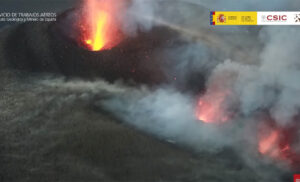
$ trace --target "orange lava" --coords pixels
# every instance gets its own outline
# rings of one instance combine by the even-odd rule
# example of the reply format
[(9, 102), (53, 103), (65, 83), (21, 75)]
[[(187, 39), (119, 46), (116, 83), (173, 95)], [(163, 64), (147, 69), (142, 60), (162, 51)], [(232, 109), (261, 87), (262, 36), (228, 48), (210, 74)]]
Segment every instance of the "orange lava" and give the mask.
[(199, 99), (196, 111), (196, 118), (206, 123), (220, 123), (225, 122), (229, 119), (229, 115), (226, 110), (224, 106), (225, 100), (228, 94), (226, 91), (213, 91), (215, 92), (208, 91), (204, 96)]
[(297, 144), (299, 142), (297, 137), (297, 133), (299, 128), (298, 126), (286, 127), (280, 127), (276, 125), (274, 121), (269, 121), (267, 122), (262, 124), (259, 129), (258, 138), (258, 150), (260, 154), (264, 155), (276, 160), (282, 161), (288, 164), (293, 168), (298, 169), (300, 169), (300, 154), (293, 146), (293, 144)]
[(279, 130), (275, 130), (275, 129), (271, 131), (268, 134), (261, 137), (260, 138), (258, 146), (258, 149), (261, 154), (267, 155), (274, 158), (280, 158), (281, 156), (281, 150), (279, 144), (280, 140), (279, 136), (280, 136)]
[(94, 51), (98, 51), (112, 48), (116, 45), (121, 41), (121, 36), (118, 28), (120, 24), (116, 20), (115, 14), (117, 13), (118, 9), (118, 5), (113, 3), (118, 1), (108, 0), (84, 0), (83, 11), (82, 27), (83, 27), (81, 40), (90, 50)]

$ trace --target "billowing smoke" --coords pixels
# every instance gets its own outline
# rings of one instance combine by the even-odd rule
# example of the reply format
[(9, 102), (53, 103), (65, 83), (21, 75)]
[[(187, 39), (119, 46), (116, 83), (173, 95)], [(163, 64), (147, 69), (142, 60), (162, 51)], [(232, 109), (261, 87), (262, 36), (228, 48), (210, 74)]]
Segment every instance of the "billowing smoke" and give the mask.
[[(300, 74), (299, 66), (299, 42), (300, 40), (298, 36), (299, 30), (298, 28), (288, 28), (276, 29), (267, 29), (269, 35), (273, 35), (267, 40), (267, 45), (261, 55), (262, 62), (259, 71), (265, 81), (266, 82), (261, 84), (264, 88), (268, 87), (267, 92), (272, 92), (277, 94), (273, 103), (271, 110), (272, 115), (276, 121), (282, 124), (287, 124), (292, 121), (298, 113), (300, 105), (300, 101), (297, 99), (299, 95), (300, 84), (297, 80)], [(273, 96), (267, 96), (270, 98)]]
[[(230, 78), (223, 79), (223, 85), (232, 82), (231, 89), (235, 94), (239, 101), (241, 113), (246, 116), (250, 115), (256, 111), (269, 109), (272, 117), (281, 125), (286, 125), (293, 121), (298, 114), (299, 106), (299, 99), (293, 99), (298, 97), (299, 83), (297, 80), (299, 73), (298, 51), (299, 47), (298, 43), (299, 41), (297, 36), (298, 32), (298, 29), (289, 27), (290, 28), (267, 28), (263, 29), (260, 35), (262, 40), (266, 43), (260, 55), (260, 63), (253, 65), (246, 65), (239, 62), (226, 61), (216, 67), (211, 77), (215, 77), (218, 75), (223, 75), (230, 71), (234, 76)], [(226, 91), (226, 86), (222, 88)]]
[[(140, 129), (145, 130), (166, 140), (194, 148), (199, 151), (221, 149), (226, 146), (230, 146), (236, 149), (241, 155), (248, 154), (247, 158), (258, 157), (259, 153), (273, 157), (293, 165), (299, 161), (299, 130), (298, 123), (300, 102), (298, 98), (300, 86), (298, 79), (300, 73), (299, 60), (299, 47), (298, 28), (284, 27), (264, 27), (258, 29), (248, 27), (244, 29), (252, 30), (251, 34), (243, 33), (247, 36), (242, 40), (234, 42), (227, 41), (225, 52), (217, 51), (211, 40), (202, 44), (189, 39), (191, 43), (169, 49), (163, 50), (166, 58), (173, 61), (174, 65), (164, 69), (176, 80), (182, 85), (192, 85), (199, 86), (198, 94), (185, 90), (181, 92), (176, 89), (176, 85), (167, 85), (157, 88), (151, 88), (144, 87), (128, 91), (100, 103), (123, 120)], [(200, 6), (197, 1), (184, 1), (194, 5), (192, 9), (187, 6), (175, 6), (183, 2), (177, 1), (169, 7), (163, 6), (166, 1), (137, 1), (133, 3), (131, 10), (136, 13), (146, 12), (146, 18), (136, 19), (137, 25), (141, 25), (146, 30), (154, 26), (152, 22), (168, 22), (171, 27), (184, 27), (182, 32), (195, 37), (200, 36), (190, 33), (200, 28), (203, 22), (199, 22), (195, 28), (195, 19), (203, 17), (200, 12), (193, 11), (196, 4)], [(256, 2), (232, 3), (202, 1), (200, 5), (215, 10), (252, 10), (253, 8), (274, 10), (279, 8), (290, 9), (298, 2), (294, 1), (269, 1), (261, 3)], [(242, 55), (233, 56), (234, 46), (243, 46)], [(259, 129), (261, 125), (267, 125), (265, 138), (261, 139)], [(189, 82), (189, 73), (198, 73), (203, 73), (192, 78), (193, 82)], [(173, 13), (174, 8), (179, 15), (184, 20), (177, 20)], [(208, 113), (215, 116), (205, 121), (208, 116), (200, 116)], [(297, 128), (291, 134), (287, 134), (291, 127)], [(228, 28), (229, 32), (242, 29)], [(249, 165), (257, 167), (253, 162), (248, 160)], [(229, 39), (235, 36), (227, 32)], [(293, 140), (290, 135), (296, 136)], [(237, 6), (232, 9), (232, 4)], [(193, 86), (187, 87), (191, 90)]]
[(196, 4), (186, 1), (174, 0), (176, 1), (164, 0), (156, 0), (152, 1), (148, 0), (132, 0), (129, 5), (123, 13), (123, 17), (121, 18), (123, 23), (123, 30), (128, 33), (134, 35), (137, 30), (146, 31), (159, 24), (168, 24), (168, 26), (171, 26), (188, 30), (188, 29), (195, 28), (203, 27), (207, 26), (207, 20), (205, 16), (207, 14), (208, 10), (205, 8)]
[(228, 145), (231, 141), (231, 137), (223, 138), (224, 136), (220, 132), (221, 128), (215, 127), (208, 125), (204, 125), (201, 122), (197, 121), (194, 115), (194, 103), (193, 98), (188, 95), (180, 93), (174, 89), (165, 87), (167, 88), (160, 88), (154, 91), (144, 88), (128, 91), (111, 99), (102, 101), (98, 104), (104, 105), (107, 109), (111, 110), (126, 121), (140, 129), (144, 130), (172, 143), (176, 143), (180, 145), (183, 145), (201, 150), (205, 148), (209, 150), (216, 150), (221, 148), (219, 147)]

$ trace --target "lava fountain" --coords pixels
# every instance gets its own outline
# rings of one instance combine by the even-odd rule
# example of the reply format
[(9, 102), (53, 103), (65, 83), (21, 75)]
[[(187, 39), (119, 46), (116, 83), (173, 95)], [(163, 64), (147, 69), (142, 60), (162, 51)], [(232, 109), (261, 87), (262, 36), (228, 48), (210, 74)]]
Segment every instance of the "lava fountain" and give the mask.
[(122, 37), (119, 27), (120, 27), (119, 23), (117, 20), (117, 13), (120, 12), (120, 6), (118, 1), (106, 0), (84, 0), (82, 14), (80, 25), (81, 29), (81, 33), (80, 42), (86, 47), (90, 50), (94, 51), (98, 51), (108, 49), (110, 49), (115, 46), (121, 41)]

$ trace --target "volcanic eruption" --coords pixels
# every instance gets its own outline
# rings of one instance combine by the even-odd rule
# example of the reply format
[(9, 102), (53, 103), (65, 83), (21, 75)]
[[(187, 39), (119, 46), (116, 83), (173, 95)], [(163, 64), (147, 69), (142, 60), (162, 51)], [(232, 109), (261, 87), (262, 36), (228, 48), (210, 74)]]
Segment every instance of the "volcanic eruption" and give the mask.
[[(293, 71), (286, 69), (284, 63), (288, 62), (288, 68), (297, 68), (287, 57), (299, 51), (288, 52), (292, 47), (280, 45), (285, 42), (292, 43), (296, 36), (292, 40), (284, 41), (289, 37), (284, 37), (278, 42), (267, 43), (257, 46), (260, 38), (267, 35), (258, 36), (259, 29), (248, 35), (241, 33), (233, 36), (228, 33), (221, 34), (208, 29), (196, 27), (200, 17), (206, 18), (205, 11), (193, 10), (195, 4), (186, 4), (182, 1), (141, 1), (132, 10), (138, 7), (141, 11), (133, 11), (146, 26), (137, 25), (132, 27), (134, 34), (129, 34), (122, 25), (127, 23), (126, 18), (121, 20), (123, 13), (121, 0), (83, 0), (81, 4), (58, 15), (57, 22), (49, 23), (24, 24), (13, 27), (3, 41), (4, 56), (7, 64), (15, 69), (38, 75), (37, 81), (19, 90), (18, 85), (22, 83), (22, 79), (11, 85), (22, 93), (25, 88), (30, 98), (24, 105), (24, 118), (28, 118), (27, 113), (31, 114), (33, 96), (37, 98), (39, 104), (34, 104), (38, 110), (43, 104), (42, 111), (33, 113), (31, 118), (24, 121), (20, 118), (20, 129), (25, 128), (21, 124), (34, 119), (34, 124), (49, 118), (49, 123), (68, 128), (58, 123), (65, 120), (73, 127), (73, 118), (78, 121), (74, 134), (85, 132), (88, 139), (65, 137), (63, 130), (60, 138), (67, 138), (66, 144), (59, 145), (64, 147), (75, 141), (80, 141), (70, 151), (97, 162), (91, 164), (103, 169), (109, 168), (114, 172), (112, 176), (121, 176), (125, 173), (142, 179), (145, 175), (136, 169), (146, 170), (151, 177), (158, 170), (159, 177), (153, 181), (161, 179), (161, 170), (168, 177), (171, 172), (165, 170), (174, 167), (174, 173), (185, 173), (187, 178), (166, 181), (196, 181), (211, 180), (207, 173), (213, 173), (217, 170), (225, 172), (215, 180), (223, 179), (223, 175), (229, 175), (230, 181), (243, 181), (245, 172), (249, 177), (245, 181), (254, 181), (264, 175), (265, 160), (277, 164), (287, 164), (293, 169), (299, 169), (300, 160), (299, 133), (298, 118), (293, 119), (283, 124), (273, 114), (279, 108), (281, 103), (293, 113), (298, 113), (297, 109), (293, 110), (292, 103), (297, 107), (296, 97), (300, 87), (294, 81), (298, 74), (273, 78), (274, 75), (287, 75)], [(134, 135), (123, 145), (119, 145), (127, 135), (110, 128), (111, 123), (122, 126), (131, 132), (147, 133), (147, 137), (159, 140), (159, 145), (196, 151), (195, 156), (200, 152), (199, 161), (184, 157), (184, 162), (188, 161), (199, 167), (187, 168), (185, 164), (175, 165), (178, 155), (170, 156), (169, 150), (163, 154), (157, 147)], [(146, 23), (140, 18), (152, 9), (148, 6), (153, 2), (158, 2), (155, 12), (162, 17), (154, 17), (154, 13), (149, 13), (146, 18), (160, 22), (154, 25)], [(238, 52), (247, 51), (249, 56), (232, 55), (236, 51), (235, 42), (227, 40), (245, 36), (245, 41), (240, 45)], [(99, 129), (93, 132), (80, 126), (87, 123), (92, 123), (91, 130), (100, 122)], [(144, 168), (144, 162), (135, 165), (141, 158), (150, 160), (154, 163)], [(270, 33), (270, 40), (290, 33)], [(46, 85), (43, 93), (35, 86), (36, 82)], [(179, 11), (169, 11), (169, 5), (177, 4)], [(33, 132), (25, 130), (32, 144), (36, 144), (31, 136)], [(108, 111), (113, 121), (108, 121), (99, 117), (106, 116)], [(48, 79), (48, 73), (58, 75), (59, 79)], [(52, 118), (51, 108), (57, 108), (58, 114)], [(275, 58), (280, 57), (280, 52), (286, 60), (276, 62)], [(99, 140), (104, 142), (108, 147), (98, 146)], [(271, 115), (266, 119), (261, 119), (258, 115)], [(255, 52), (250, 48), (252, 44), (260, 51)], [(46, 74), (46, 78), (39, 78), (38, 73)], [(278, 166), (268, 164), (272, 168), (268, 174), (273, 174), (272, 169)], [(165, 167), (160, 164), (160, 160), (169, 164)], [(10, 98), (23, 97), (13, 93)], [(71, 117), (61, 118), (61, 112)], [(280, 69), (274, 69), (272, 65), (280, 65)], [(197, 174), (197, 179), (191, 180), (193, 174)], [(147, 2), (146, 9), (143, 9), (143, 2)], [(176, 15), (188, 12), (188, 16)], [(87, 152), (93, 157), (85, 157)], [(57, 91), (60, 96), (57, 104)], [(231, 179), (231, 175), (239, 176)], [(270, 59), (270, 64), (264, 63)], [(43, 145), (47, 142), (37, 142)], [(246, 155), (246, 160), (240, 159)], [(31, 92), (38, 93), (31, 96)], [(251, 160), (251, 164), (246, 163)]]
[(89, 49), (93, 51), (98, 51), (111, 48), (117, 45), (121, 41), (122, 37), (120, 29), (120, 24), (117, 20), (117, 13), (120, 12), (117, 1), (103, 0), (85, 0), (83, 2), (81, 15), (80, 19), (78, 23), (80, 28), (80, 36), (79, 41)]
[(261, 123), (259, 124), (258, 129), (258, 150), (260, 154), (267, 156), (275, 160), (284, 162), (291, 166), (292, 168), (299, 169), (300, 158), (300, 154), (299, 149), (296, 149), (296, 145), (299, 141), (297, 134), (299, 127), (297, 124), (289, 127), (279, 126), (271, 119), (266, 119)]
[(234, 77), (234, 73), (226, 71), (221, 74), (217, 74), (212, 77), (208, 82), (207, 88), (205, 92), (198, 100), (196, 108), (196, 115), (197, 119), (203, 122), (208, 123), (224, 123), (228, 121), (232, 118), (234, 114), (232, 111), (233, 107), (231, 103), (234, 98), (233, 95), (232, 84), (232, 77)]
[[(255, 108), (260, 104), (260, 100), (255, 98), (255, 102), (252, 102), (253, 94), (257, 92), (261, 93), (255, 81), (255, 90), (252, 90), (251, 87), (243, 87), (245, 82), (244, 78), (250, 79), (256, 78), (256, 73), (253, 66), (244, 66), (228, 61), (215, 69), (207, 83), (206, 89), (197, 102), (195, 115), (197, 119), (203, 122), (212, 124), (216, 123), (220, 124), (220, 128), (226, 128), (226, 125), (234, 124), (239, 125), (242, 119), (246, 121), (238, 130), (243, 130), (247, 128), (252, 128), (251, 124), (246, 122), (254, 122), (256, 127), (250, 133), (257, 133), (257, 138), (252, 138), (256, 146), (254, 148), (259, 155), (264, 158), (272, 159), (274, 162), (287, 164), (292, 169), (299, 169), (300, 150), (299, 149), (299, 123), (298, 125), (299, 116), (298, 115), (291, 117), (281, 125), (280, 120), (270, 113), (274, 112), (273, 103), (258, 109), (249, 110), (249, 108)], [(251, 97), (241, 94), (244, 92), (251, 95)], [(267, 115), (268, 117), (261, 118), (261, 115)], [(257, 77), (256, 81), (262, 78)], [(250, 138), (253, 136), (249, 136), (245, 138)], [(274, 87), (267, 87), (272, 89)]]
[(229, 117), (227, 112), (224, 107), (226, 107), (224, 103), (226, 99), (227, 94), (228, 95), (226, 91), (212, 91), (207, 93), (199, 99), (196, 111), (196, 118), (206, 123), (223, 123), (227, 121), (228, 121)]

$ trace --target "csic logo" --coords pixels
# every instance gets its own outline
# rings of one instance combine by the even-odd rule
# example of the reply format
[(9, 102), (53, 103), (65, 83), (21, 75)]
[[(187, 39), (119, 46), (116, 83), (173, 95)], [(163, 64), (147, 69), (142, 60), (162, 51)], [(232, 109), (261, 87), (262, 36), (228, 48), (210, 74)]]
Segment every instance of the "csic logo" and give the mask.
[(287, 20), (287, 15), (263, 15), (262, 17), (262, 21), (265, 22), (286, 22)]
[(220, 14), (217, 18), (217, 22), (224, 23), (226, 22), (226, 18), (224, 14)]
[(299, 23), (300, 21), (300, 14), (295, 14), (295, 18), (294, 19), (296, 23)]

